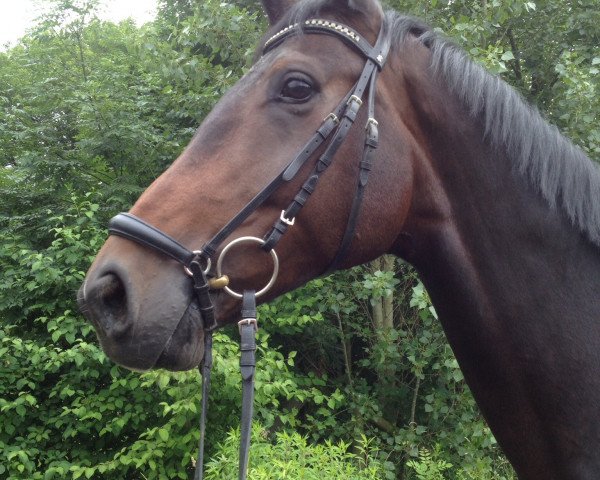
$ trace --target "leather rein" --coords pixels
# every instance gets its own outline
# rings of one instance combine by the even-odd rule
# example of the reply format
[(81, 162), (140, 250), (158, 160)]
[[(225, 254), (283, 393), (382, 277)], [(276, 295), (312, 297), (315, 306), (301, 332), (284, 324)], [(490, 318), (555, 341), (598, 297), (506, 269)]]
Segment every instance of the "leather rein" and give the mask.
[[(123, 237), (158, 251), (182, 264), (186, 273), (191, 276), (197, 302), (203, 322), (205, 349), (200, 371), (202, 375), (202, 402), (199, 449), (194, 479), (203, 479), (204, 443), (212, 361), (212, 332), (219, 326), (215, 319), (214, 308), (209, 291), (222, 288), (233, 297), (242, 299), (242, 319), (239, 324), (241, 339), (242, 410), (239, 479), (244, 480), (247, 474), (253, 404), (257, 321), (256, 299), (268, 291), (275, 282), (280, 264), (274, 248), (291, 225), (317, 186), (320, 176), (329, 166), (353, 125), (363, 101), (363, 95), (368, 91), (368, 116), (363, 154), (359, 166), (358, 184), (347, 221), (347, 225), (338, 250), (324, 275), (334, 271), (346, 255), (353, 237), (364, 192), (372, 166), (373, 153), (378, 146), (378, 124), (374, 113), (377, 76), (385, 64), (389, 50), (389, 39), (383, 24), (374, 47), (352, 28), (333, 21), (318, 19), (312, 19), (283, 28), (265, 42), (263, 56), (289, 38), (299, 34), (325, 34), (335, 36), (364, 56), (366, 61), (359, 79), (333, 111), (324, 120), (314, 134), (291, 162), (199, 250), (191, 251), (170, 236), (132, 214), (120, 213), (110, 220), (109, 234)], [(290, 204), (285, 208), (268, 233), (261, 239), (257, 237), (240, 237), (227, 244), (220, 253), (216, 267), (216, 279), (211, 272), (213, 259), (218, 249), (228, 237), (280, 187), (290, 182), (321, 145), (328, 142), (310, 175)], [(258, 291), (248, 290), (238, 293), (228, 288), (228, 278), (221, 273), (222, 261), (231, 247), (246, 242), (256, 243), (263, 250), (270, 253), (273, 261), (273, 274), (268, 284)]]

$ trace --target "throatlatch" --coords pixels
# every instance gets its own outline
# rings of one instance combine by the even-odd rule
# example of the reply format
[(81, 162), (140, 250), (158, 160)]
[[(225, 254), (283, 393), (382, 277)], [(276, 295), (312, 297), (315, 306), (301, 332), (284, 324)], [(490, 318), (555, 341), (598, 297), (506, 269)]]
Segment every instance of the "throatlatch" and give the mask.
[[(354, 30), (337, 22), (314, 19), (286, 27), (266, 41), (263, 51), (263, 56), (292, 36), (300, 34), (324, 34), (336, 36), (367, 58), (359, 79), (333, 111), (328, 115), (297, 156), (237, 214), (228, 222), (199, 250), (191, 251), (162, 231), (129, 213), (121, 213), (114, 217), (109, 224), (109, 234), (123, 237), (153, 249), (182, 264), (186, 273), (192, 277), (194, 292), (203, 323), (205, 348), (203, 361), (200, 370), (202, 377), (202, 408), (200, 426), (199, 452), (194, 476), (195, 480), (203, 480), (204, 446), (212, 361), (212, 332), (219, 327), (215, 319), (214, 307), (210, 294), (210, 290), (223, 289), (231, 296), (242, 300), (242, 319), (239, 323), (241, 342), (241, 357), (240, 364), (243, 386), (239, 480), (245, 480), (247, 474), (253, 409), (256, 339), (256, 299), (268, 291), (276, 281), (279, 263), (274, 247), (289, 228), (317, 186), (320, 177), (331, 164), (336, 153), (348, 134), (357, 117), (363, 102), (363, 96), (368, 89), (368, 115), (365, 144), (359, 167), (358, 185), (348, 216), (347, 225), (337, 252), (325, 273), (329, 273), (339, 266), (350, 247), (357, 223), (364, 191), (372, 165), (374, 151), (378, 144), (378, 124), (374, 115), (376, 82), (378, 73), (385, 64), (389, 49), (389, 37), (383, 23), (376, 43), (373, 47)], [(264, 238), (243, 237), (232, 240), (222, 250), (216, 264), (216, 279), (211, 279), (212, 259), (225, 240), (280, 187), (290, 182), (323, 144), (327, 145), (318, 159), (312, 172), (290, 205), (281, 214)], [(250, 290), (238, 293), (228, 287), (228, 277), (221, 272), (223, 258), (232, 247), (243, 242), (254, 243), (271, 255), (273, 262), (273, 274), (267, 285), (258, 291)]]

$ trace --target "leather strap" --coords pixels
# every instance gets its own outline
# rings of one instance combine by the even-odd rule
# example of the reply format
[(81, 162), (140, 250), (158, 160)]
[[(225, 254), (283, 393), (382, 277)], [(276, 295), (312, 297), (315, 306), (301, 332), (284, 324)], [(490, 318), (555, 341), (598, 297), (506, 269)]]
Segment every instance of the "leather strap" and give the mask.
[(202, 376), (202, 396), (201, 405), (200, 434), (198, 454), (195, 470), (194, 480), (203, 480), (204, 452), (206, 423), (210, 385), (211, 370), (213, 362), (212, 353), (212, 331), (205, 332), (204, 343), (204, 357), (202, 365), (199, 369)]
[(268, 252), (272, 250), (286, 232), (289, 226), (293, 225), (295, 218), (298, 214), (315, 189), (320, 176), (313, 173), (301, 188), (301, 189), (292, 202), (282, 213), (280, 217), (274, 224), (270, 232), (264, 238), (265, 242), (261, 247), (264, 251)]
[(236, 229), (283, 184), (292, 180), (301, 168), (314, 153), (330, 136), (334, 131), (339, 122), (339, 119), (345, 107), (346, 100), (350, 95), (349, 93), (332, 113), (325, 119), (311, 138), (305, 145), (298, 155), (287, 165), (281, 173), (277, 176), (247, 204), (211, 239), (202, 246), (201, 250), (206, 258), (211, 258), (216, 252), (221, 243)]
[(303, 33), (318, 33), (332, 35), (342, 39), (347, 44), (353, 48), (357, 49), (363, 56), (371, 60), (377, 64), (379, 69), (383, 68), (387, 55), (377, 46), (373, 47), (357, 32), (353, 29), (345, 25), (333, 21), (321, 19), (310, 19), (301, 24), (297, 23), (284, 28), (268, 39), (265, 43), (263, 49), (263, 55), (280, 45), (286, 38)]
[(129, 213), (120, 213), (111, 219), (109, 223), (109, 233), (115, 235), (123, 237), (159, 251), (187, 267), (196, 255), (173, 238), (137, 217)]
[(357, 189), (351, 207), (343, 237), (337, 252), (326, 271), (323, 275), (325, 276), (336, 270), (346, 256), (353, 239), (357, 224), (364, 193), (372, 167), (373, 154), (378, 145), (379, 132), (378, 131), (378, 124), (374, 116), (374, 107), (375, 103), (374, 96), (375, 88), (377, 77), (377, 71), (374, 71), (370, 81), (369, 98), (369, 117), (367, 121), (365, 143), (363, 151), (363, 156), (359, 165), (359, 172)]
[[(362, 103), (362, 97), (368, 86), (369, 90), (368, 105), (369, 119), (367, 125), (367, 133), (363, 155), (360, 165), (359, 184), (353, 200), (346, 228), (339, 248), (325, 274), (331, 273), (346, 255), (350, 245), (356, 226), (359, 212), (372, 163), (372, 155), (378, 144), (378, 132), (377, 123), (374, 118), (375, 90), (378, 71), (380, 64), (373, 61), (369, 57), (356, 85), (349, 93), (342, 120), (326, 150), (319, 159), (314, 172), (305, 183), (292, 202), (273, 225), (272, 230), (264, 237), (265, 243), (260, 247), (267, 252), (273, 249), (287, 231), (315, 188), (321, 175), (330, 165), (335, 154), (347, 136), (356, 118)], [(373, 51), (382, 52), (385, 61), (389, 48), (386, 37), (382, 32)]]
[(239, 480), (245, 480), (247, 475), (253, 412), (255, 367), (256, 363), (255, 355), (256, 349), (256, 339), (255, 337), (257, 329), (256, 310), (256, 299), (254, 290), (247, 290), (243, 292), (242, 320), (239, 322), (240, 336), (241, 340), (240, 347), (240, 366), (242, 381), (242, 402), (241, 425), (241, 434), (239, 464)]
[(189, 268), (192, 273), (193, 282), (193, 286), (203, 323), (204, 332), (215, 330), (218, 326), (214, 313), (214, 307), (210, 295), (210, 288), (205, 274), (200, 264), (199, 259), (195, 259), (190, 263)]

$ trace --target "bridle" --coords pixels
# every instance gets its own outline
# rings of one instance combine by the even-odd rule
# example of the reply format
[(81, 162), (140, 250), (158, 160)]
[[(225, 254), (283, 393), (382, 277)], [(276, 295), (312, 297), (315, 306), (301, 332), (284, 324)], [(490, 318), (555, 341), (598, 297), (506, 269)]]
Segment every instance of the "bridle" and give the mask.
[[(333, 111), (324, 120), (314, 134), (291, 162), (199, 250), (191, 251), (162, 231), (129, 213), (120, 213), (110, 221), (108, 233), (126, 238), (151, 248), (181, 263), (192, 281), (204, 328), (205, 350), (201, 369), (202, 379), (202, 404), (199, 452), (194, 479), (199, 480), (203, 478), (204, 443), (208, 395), (212, 362), (212, 333), (219, 325), (215, 322), (214, 308), (209, 291), (221, 288), (234, 297), (242, 299), (242, 319), (239, 324), (241, 338), (242, 410), (239, 479), (246, 479), (253, 405), (257, 318), (256, 311), (256, 299), (268, 291), (275, 282), (278, 274), (279, 261), (274, 248), (295, 220), (300, 211), (316, 188), (321, 175), (330, 165), (335, 154), (347, 136), (363, 102), (363, 95), (368, 91), (368, 116), (363, 154), (359, 166), (358, 184), (349, 214), (345, 231), (336, 254), (324, 274), (334, 271), (345, 257), (352, 241), (364, 192), (372, 166), (373, 154), (378, 144), (378, 124), (374, 113), (377, 76), (385, 64), (389, 49), (389, 40), (384, 23), (381, 28), (375, 46), (371, 46), (357, 31), (340, 23), (319, 19), (311, 19), (283, 28), (265, 42), (263, 56), (274, 49), (288, 38), (302, 33), (334, 35), (367, 58), (359, 79)], [(291, 203), (285, 208), (270, 230), (262, 239), (257, 237), (240, 237), (230, 242), (222, 250), (216, 263), (216, 278), (211, 278), (212, 261), (218, 249), (229, 236), (278, 189), (295, 178), (302, 167), (324, 143), (326, 145), (311, 173)], [(221, 270), (223, 259), (233, 246), (248, 242), (257, 243), (263, 251), (270, 253), (273, 261), (273, 274), (269, 282), (257, 292), (248, 289), (239, 294), (228, 287), (228, 280)]]

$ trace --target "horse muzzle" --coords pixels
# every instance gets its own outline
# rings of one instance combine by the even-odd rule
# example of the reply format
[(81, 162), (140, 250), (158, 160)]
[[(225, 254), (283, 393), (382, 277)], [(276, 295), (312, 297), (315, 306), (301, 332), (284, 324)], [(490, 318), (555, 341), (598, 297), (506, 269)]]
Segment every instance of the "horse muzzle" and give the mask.
[(136, 277), (140, 274), (123, 262), (103, 261), (103, 256), (90, 270), (78, 294), (78, 303), (83, 314), (94, 327), (102, 348), (109, 358), (122, 366), (134, 370), (148, 370), (154, 368), (164, 368), (170, 370), (185, 370), (197, 367), (203, 356), (203, 322), (188, 279), (177, 266), (170, 268), (162, 262), (158, 262), (163, 268), (144, 272), (144, 280)]

